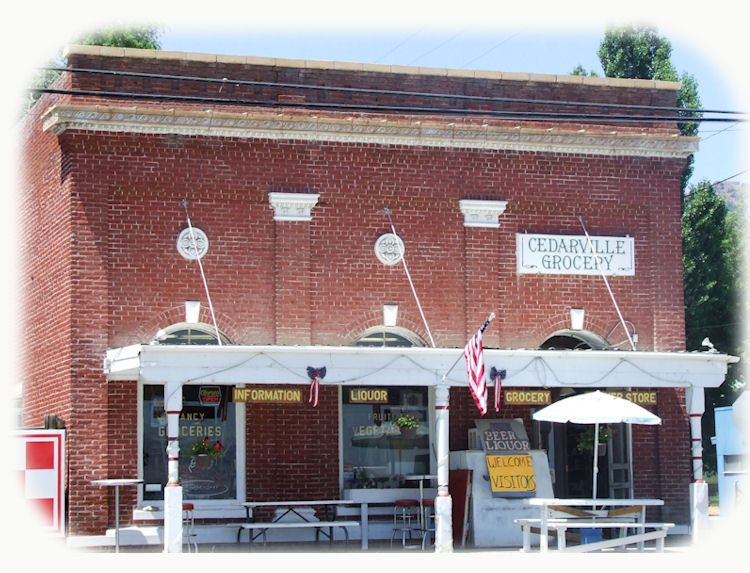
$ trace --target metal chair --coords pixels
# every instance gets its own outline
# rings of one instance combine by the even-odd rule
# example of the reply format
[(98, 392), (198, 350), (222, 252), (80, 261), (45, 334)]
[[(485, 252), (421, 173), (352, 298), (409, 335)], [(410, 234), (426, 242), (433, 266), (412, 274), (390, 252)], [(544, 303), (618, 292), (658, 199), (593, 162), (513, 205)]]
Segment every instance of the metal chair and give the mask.
[(431, 543), (433, 543), (435, 538), (435, 523), (434, 504), (434, 500), (423, 500), (423, 519), (422, 542), (422, 548), (424, 551), (426, 544), (427, 536), (431, 535)]
[(394, 502), (394, 511), (393, 518), (394, 522), (393, 533), (391, 539), (391, 547), (396, 536), (400, 533), (402, 538), (402, 546), (407, 547), (406, 538), (408, 533), (409, 540), (411, 541), (413, 531), (419, 531), (419, 501), (415, 499), (399, 499)]
[(191, 543), (194, 548), (194, 550), (197, 554), (198, 550), (197, 541), (195, 540), (196, 534), (194, 530), (195, 521), (194, 520), (194, 504), (190, 503), (183, 503), (182, 505), (183, 519), (183, 541), (187, 546), (188, 552), (191, 552)]

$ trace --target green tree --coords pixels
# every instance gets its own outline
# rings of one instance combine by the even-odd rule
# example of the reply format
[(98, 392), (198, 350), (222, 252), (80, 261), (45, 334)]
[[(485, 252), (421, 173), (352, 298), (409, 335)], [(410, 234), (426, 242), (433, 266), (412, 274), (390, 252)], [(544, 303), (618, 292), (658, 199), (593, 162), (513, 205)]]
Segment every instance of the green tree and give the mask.
[(146, 26), (126, 27), (115, 27), (86, 33), (74, 40), (75, 44), (115, 47), (134, 48), (158, 50), (162, 48), (160, 40), (161, 29), (159, 26), (147, 25)]
[[(718, 351), (744, 358), (744, 345), (739, 317), (743, 315), (744, 301), (742, 275), (742, 204), (739, 211), (729, 211), (726, 202), (708, 181), (702, 181), (691, 189), (686, 199), (682, 220), (686, 345), (687, 350), (702, 350), (702, 340), (707, 337)], [(716, 470), (715, 450), (709, 441), (715, 432), (713, 410), (718, 407), (731, 405), (745, 386), (740, 364), (729, 365), (725, 381), (719, 388), (706, 389), (706, 413), (702, 423), (703, 437), (704, 465), (707, 470)]]
[[(160, 36), (162, 27), (151, 25), (124, 27), (120, 28), (116, 27), (98, 31), (89, 32), (78, 37), (73, 40), (75, 44), (148, 49), (159, 50), (161, 46)], [(33, 82), (32, 88), (23, 113), (31, 109), (41, 95), (32, 89), (42, 89), (53, 84), (62, 73), (58, 71), (47, 69), (39, 72)], [(59, 68), (65, 65), (61, 52), (48, 64), (47, 68)]]
[[(679, 109), (677, 116), (687, 118), (700, 118), (702, 114), (696, 111), (702, 107), (698, 91), (698, 84), (694, 77), (685, 72), (679, 75), (671, 62), (672, 45), (665, 37), (660, 36), (655, 28), (647, 27), (626, 26), (607, 30), (599, 48), (598, 55), (606, 77), (641, 79), (649, 79), (667, 81), (678, 81), (682, 84), (677, 96), (676, 105)], [(694, 136), (698, 134), (698, 122), (694, 121), (678, 122), (681, 135)], [(681, 189), (685, 192), (689, 180), (692, 175), (694, 158), (690, 155), (681, 179)]]

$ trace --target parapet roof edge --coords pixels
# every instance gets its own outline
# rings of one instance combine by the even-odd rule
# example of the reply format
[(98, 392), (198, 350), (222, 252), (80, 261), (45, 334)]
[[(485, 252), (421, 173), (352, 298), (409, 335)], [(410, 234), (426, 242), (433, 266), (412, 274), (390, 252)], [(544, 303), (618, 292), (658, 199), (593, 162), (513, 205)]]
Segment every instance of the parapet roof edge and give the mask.
[(481, 79), (576, 84), (600, 87), (608, 87), (679, 90), (681, 83), (668, 81), (567, 75), (563, 74), (548, 74), (426, 67), (349, 62), (261, 57), (143, 49), (80, 45), (68, 45), (64, 51), (64, 57), (71, 55), (88, 55), (95, 56), (171, 60), (244, 65), (262, 65), (276, 67), (337, 70), (399, 74), (423, 75)]

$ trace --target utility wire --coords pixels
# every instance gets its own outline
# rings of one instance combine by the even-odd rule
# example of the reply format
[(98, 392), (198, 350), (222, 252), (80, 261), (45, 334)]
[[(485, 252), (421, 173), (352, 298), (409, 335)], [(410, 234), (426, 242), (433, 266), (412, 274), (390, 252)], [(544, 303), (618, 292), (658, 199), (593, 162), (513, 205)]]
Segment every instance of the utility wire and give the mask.
[[(67, 90), (51, 88), (31, 88), (31, 92), (64, 95), (149, 100), (207, 103), (230, 105), (246, 105), (303, 108), (381, 112), (396, 112), (463, 115), (486, 116), (510, 119), (565, 121), (577, 120), (583, 121), (624, 122), (685, 122), (684, 116), (635, 115), (552, 112), (537, 112), (513, 110), (492, 110), (411, 106), (314, 102), (283, 102), (272, 100), (259, 100), (166, 94), (123, 92), (88, 90)], [(717, 117), (698, 117), (689, 119), (694, 122), (744, 122), (744, 119)]]
[[(442, 98), (463, 101), (495, 102), (500, 103), (524, 103), (540, 105), (551, 105), (636, 110), (665, 111), (685, 113), (703, 113), (741, 115), (746, 112), (704, 109), (689, 109), (674, 107), (625, 104), (617, 104), (606, 102), (583, 102), (560, 100), (548, 100), (455, 94), (447, 93), (348, 87), (339, 86), (246, 80), (163, 74), (82, 68), (44, 67), (41, 70), (88, 74), (100, 74), (117, 76), (219, 84), (224, 85), (268, 87), (333, 92), (383, 95), (408, 96), (427, 98)], [(682, 122), (699, 119), (680, 117)], [(38, 88), (30, 91), (40, 91)]]

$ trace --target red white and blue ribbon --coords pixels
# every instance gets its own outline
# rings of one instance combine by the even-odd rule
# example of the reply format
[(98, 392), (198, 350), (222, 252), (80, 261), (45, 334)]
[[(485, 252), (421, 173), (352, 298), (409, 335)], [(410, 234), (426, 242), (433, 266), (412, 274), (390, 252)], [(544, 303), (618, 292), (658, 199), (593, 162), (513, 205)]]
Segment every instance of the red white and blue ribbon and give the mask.
[(502, 370), (498, 371), (495, 367), (492, 367), (490, 371), (490, 378), (494, 384), (494, 401), (495, 411), (498, 412), (500, 411), (500, 404), (502, 392), (502, 381), (506, 374), (506, 370)]
[(313, 404), (313, 407), (317, 407), (319, 400), (320, 380), (325, 377), (326, 371), (326, 367), (315, 368), (311, 367), (307, 367), (307, 371), (308, 375), (311, 380), (308, 402)]

